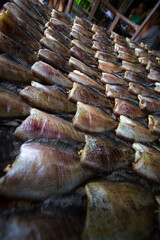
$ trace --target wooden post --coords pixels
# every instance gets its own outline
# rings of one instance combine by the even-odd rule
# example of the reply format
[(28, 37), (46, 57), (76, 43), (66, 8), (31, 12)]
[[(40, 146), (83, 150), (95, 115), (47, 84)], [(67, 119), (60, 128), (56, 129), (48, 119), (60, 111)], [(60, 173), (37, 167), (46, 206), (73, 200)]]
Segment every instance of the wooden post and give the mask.
[(74, 0), (68, 0), (68, 3), (65, 11), (67, 14), (70, 13), (73, 5)]
[(88, 17), (88, 20), (92, 21), (90, 20), (92, 20), (95, 13), (100, 3), (100, 0), (95, 0), (92, 5), (92, 7), (90, 13)]

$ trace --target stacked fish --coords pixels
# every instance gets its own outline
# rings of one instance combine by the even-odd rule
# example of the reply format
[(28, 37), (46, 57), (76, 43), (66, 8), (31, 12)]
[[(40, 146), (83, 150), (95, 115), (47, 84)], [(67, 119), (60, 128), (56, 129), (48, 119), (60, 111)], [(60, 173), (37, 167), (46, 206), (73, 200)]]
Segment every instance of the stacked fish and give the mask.
[[(160, 194), (160, 146), (159, 142), (160, 130), (160, 67), (159, 63), (160, 55), (143, 44), (139, 45), (127, 38), (126, 39), (114, 32), (110, 33), (85, 19), (76, 16), (74, 19), (69, 15), (53, 10), (51, 11), (37, 0), (13, 0), (4, 5), (5, 11), (0, 16), (0, 76), (1, 82), (0, 93), (0, 115), (2, 128), (15, 130), (12, 134), (20, 143), (20, 152), (12, 165), (8, 165), (5, 169), (5, 173), (0, 179), (0, 195), (9, 199), (25, 200), (40, 202), (40, 208), (47, 201), (54, 207), (53, 198), (61, 197), (62, 202), (66, 198), (72, 201), (72, 193), (82, 199), (87, 196), (87, 214), (84, 210), (85, 219), (77, 232), (74, 225), (64, 235), (60, 233), (56, 236), (56, 226), (60, 227), (55, 215), (46, 216), (41, 209), (38, 214), (30, 216), (26, 219), (22, 216), (9, 215), (0, 217), (0, 239), (32, 239), (33, 232), (44, 239), (158, 239), (158, 206), (154, 196)], [(61, 227), (64, 232), (69, 219), (58, 215), (58, 219), (66, 225)], [(13, 226), (16, 222), (16, 232)], [(82, 192), (85, 187), (86, 195)], [(45, 226), (46, 221), (50, 226)], [(13, 120), (15, 125), (11, 127)], [(77, 194), (80, 188), (81, 194)], [(159, 195), (155, 198), (159, 201)], [(39, 217), (39, 223), (35, 220)], [(32, 224), (28, 225), (32, 218)], [(8, 226), (5, 221), (9, 221)]]

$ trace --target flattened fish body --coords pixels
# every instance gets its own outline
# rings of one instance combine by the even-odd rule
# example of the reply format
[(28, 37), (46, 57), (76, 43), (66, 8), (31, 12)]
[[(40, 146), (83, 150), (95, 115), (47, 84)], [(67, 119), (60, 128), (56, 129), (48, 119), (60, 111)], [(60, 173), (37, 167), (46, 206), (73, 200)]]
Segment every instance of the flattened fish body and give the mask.
[(97, 51), (95, 54), (95, 58), (97, 58), (99, 60), (106, 61), (110, 61), (117, 62), (118, 61), (117, 57), (111, 54), (100, 51)]
[(148, 75), (147, 74), (148, 79), (152, 80), (153, 81), (160, 82), (160, 72), (156, 71), (157, 70), (150, 69), (150, 71)]
[(96, 52), (89, 47), (79, 40), (75, 39), (74, 38), (71, 42), (71, 46), (75, 46), (84, 51), (92, 55), (96, 54), (94, 53)]
[(74, 29), (72, 29), (71, 34), (70, 32), (71, 37), (76, 39), (79, 40), (85, 44), (91, 45), (92, 44), (92, 40), (89, 38), (85, 36), (80, 32)]
[(140, 94), (143, 95), (148, 95), (146, 94), (152, 95), (155, 93), (149, 89), (138, 84), (137, 84), (130, 82), (129, 84), (128, 91), (133, 94), (136, 95)]
[(114, 47), (108, 46), (105, 44), (101, 43), (97, 41), (93, 41), (92, 45), (92, 49), (97, 50), (95, 51), (99, 50), (100, 51), (105, 50), (111, 52), (113, 52), (114, 49), (112, 48)]
[(65, 15), (61, 12), (56, 11), (58, 10), (52, 9), (51, 15), (52, 17), (57, 19), (65, 23), (66, 24), (71, 25), (73, 22), (71, 18), (67, 17), (67, 15)]
[(137, 63), (138, 61), (137, 57), (135, 57), (135, 56), (123, 51), (119, 51), (119, 53), (117, 57), (121, 59), (121, 60), (125, 60), (133, 63)]
[(78, 31), (84, 35), (89, 38), (92, 38), (93, 34), (94, 33), (87, 30), (80, 24), (74, 23), (72, 27), (72, 29), (76, 30), (77, 31)]
[(119, 85), (123, 85), (127, 87), (128, 87), (128, 82), (123, 79), (116, 76), (112, 74), (102, 72), (101, 82), (109, 84), (112, 84), (117, 85), (115, 84)]
[(151, 132), (156, 133), (154, 134), (160, 135), (160, 117), (155, 115), (156, 116), (152, 115), (148, 115), (148, 126)]
[(111, 62), (101, 61), (103, 60), (98, 60), (99, 63), (98, 68), (99, 69), (104, 72), (109, 73), (118, 73), (122, 71), (121, 67), (120, 67), (115, 64)]
[(108, 98), (119, 98), (124, 99), (131, 98), (135, 99), (135, 96), (130, 93), (129, 92), (127, 89), (121, 86), (116, 85), (106, 84), (106, 89), (105, 93)]
[(125, 79), (130, 82), (131, 80), (131, 82), (140, 83), (148, 82), (151, 83), (151, 81), (145, 77), (143, 75), (143, 77), (139, 74), (135, 72), (131, 71), (125, 71), (124, 75), (124, 79)]
[(150, 97), (146, 97), (141, 95), (138, 95), (139, 103), (139, 107), (143, 110), (145, 110), (151, 113), (153, 112), (157, 112), (160, 111), (160, 101), (159, 101), (155, 99)]
[(140, 66), (138, 66), (133, 63), (128, 62), (123, 60), (122, 63), (122, 69), (135, 72), (138, 73), (145, 73), (145, 68), (144, 68)]

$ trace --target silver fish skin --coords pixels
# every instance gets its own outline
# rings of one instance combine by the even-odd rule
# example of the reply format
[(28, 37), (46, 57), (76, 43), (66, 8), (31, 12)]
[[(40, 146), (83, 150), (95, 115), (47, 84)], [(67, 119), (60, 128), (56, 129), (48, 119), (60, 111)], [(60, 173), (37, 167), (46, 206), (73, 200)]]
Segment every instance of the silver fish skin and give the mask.
[(74, 29), (73, 28), (70, 34), (70, 35), (72, 38), (73, 40), (73, 38), (79, 40), (85, 44), (90, 45), (91, 47), (92, 43), (92, 40), (89, 38), (85, 36), (80, 32)]
[(122, 70), (122, 68), (111, 62), (107, 61), (98, 60), (99, 65), (98, 63), (98, 69), (102, 71), (102, 72), (111, 73), (120, 73)]
[(66, 95), (62, 92), (57, 89), (50, 88), (39, 83), (33, 82), (32, 81), (31, 86), (28, 86), (20, 91), (20, 95), (22, 99), (23, 99), (27, 102), (32, 106), (36, 108), (45, 110), (52, 113), (56, 112), (63, 113), (75, 113), (76, 111), (76, 105), (68, 101), (68, 99)]
[(154, 90), (156, 93), (160, 93), (160, 83), (159, 82), (155, 82), (155, 85)]
[(142, 125), (136, 122), (129, 118), (122, 115), (120, 117), (120, 121), (116, 130), (115, 131), (117, 136), (118, 136), (121, 138), (123, 138), (130, 141), (145, 142), (143, 143), (149, 142), (153, 142), (157, 140), (158, 138), (159, 137), (151, 133), (149, 129)]
[(77, 110), (75, 115), (73, 119), (72, 119), (74, 127), (82, 131), (97, 132), (103, 132), (115, 129), (117, 125), (117, 122), (113, 120), (110, 116), (97, 107), (82, 103), (83, 102), (77, 102)]
[(133, 94), (136, 95), (140, 94), (143, 95), (154, 95), (154, 92), (151, 90), (145, 87), (135, 83), (130, 82), (129, 84), (128, 91)]
[(138, 73), (145, 73), (146, 69), (145, 71), (145, 68), (141, 67), (129, 62), (123, 60), (122, 63), (122, 69), (125, 70), (132, 71)]
[(82, 166), (86, 167), (91, 170), (99, 172), (106, 173), (113, 172), (114, 170), (124, 168), (134, 161), (134, 153), (132, 149), (131, 148), (107, 138), (103, 139), (93, 136), (86, 135), (85, 138), (85, 145), (83, 149), (82, 148), (82, 153), (80, 157), (80, 159)]
[(118, 58), (122, 60), (125, 60), (133, 63), (137, 63), (138, 61), (137, 57), (136, 57), (133, 55), (132, 55), (129, 53), (122, 51), (117, 52), (119, 53), (117, 57)]
[(84, 142), (84, 133), (83, 133), (79, 131), (75, 130), (71, 123), (55, 116), (46, 113), (33, 108), (32, 108), (30, 112), (30, 116), (25, 119), (20, 126), (15, 129), (14, 135), (23, 141), (25, 141), (29, 139), (40, 139), (44, 138), (49, 139), (72, 139), (78, 142)]
[(112, 40), (111, 42), (110, 38), (106, 37), (108, 36), (102, 35), (101, 34), (96, 32), (93, 36), (92, 39), (94, 41), (102, 42), (103, 43), (107, 45), (112, 46)]
[(89, 47), (79, 40), (75, 39), (74, 38), (71, 42), (71, 47), (74, 46), (75, 46), (84, 51), (94, 56), (95, 52), (94, 50), (93, 50)]
[(140, 48), (135, 48), (135, 55), (138, 57), (148, 57), (149, 56), (148, 52), (144, 49)]
[(72, 25), (73, 23), (72, 19), (68, 17), (61, 12), (58, 11), (54, 9), (52, 9), (51, 16), (52, 17), (57, 19), (65, 23), (65, 24)]
[(85, 74), (77, 70), (73, 70), (75, 71), (69, 73), (68, 76), (68, 78), (72, 80), (74, 82), (76, 82), (81, 83), (81, 84), (95, 87), (101, 91), (104, 91), (105, 90), (104, 86), (101, 85), (93, 79), (88, 76)]
[(113, 47), (109, 46), (107, 46), (107, 45), (97, 41), (93, 41), (92, 44), (92, 49), (97, 51), (97, 50), (101, 51), (105, 50), (103, 51), (113, 52), (114, 51)]
[(69, 60), (69, 66), (73, 68), (74, 69), (78, 70), (90, 76), (91, 77), (95, 78), (99, 78), (100, 74), (98, 71), (94, 70), (86, 65), (86, 64), (83, 63), (77, 59), (73, 57), (72, 56)]
[(130, 71), (125, 71), (124, 76), (123, 76), (125, 80), (130, 81), (128, 82), (143, 83), (145, 82), (146, 83), (151, 83), (151, 82), (148, 78), (143, 76), (143, 77), (138, 73), (134, 72), (129, 70)]
[(140, 143), (134, 143), (132, 146), (135, 151), (135, 160), (132, 165), (133, 170), (138, 174), (143, 176), (150, 180), (154, 181), (155, 182), (160, 183), (159, 161), (160, 155), (160, 151), (157, 150), (153, 148), (151, 148)]
[(147, 113), (139, 108), (140, 107), (136, 105), (129, 102), (128, 101), (116, 98), (115, 99), (115, 105), (113, 111), (114, 114), (118, 116), (122, 115), (133, 118), (144, 118), (147, 114)]
[(159, 112), (160, 110), (160, 101), (155, 99), (156, 98), (146, 97), (139, 94), (138, 97), (139, 103), (139, 107), (143, 110), (148, 111), (150, 113), (155, 112)]
[(33, 75), (39, 79), (43, 82), (50, 85), (57, 84), (62, 86), (66, 88), (72, 88), (72, 82), (66, 77), (58, 70), (46, 63), (42, 61), (38, 61), (33, 65), (31, 69), (32, 69)]
[(9, 198), (26, 199), (24, 200), (42, 201), (54, 195), (68, 193), (88, 179), (90, 178), (91, 174), (89, 171), (83, 169), (80, 164), (78, 155), (72, 151), (55, 146), (33, 142), (29, 143), (26, 143), (21, 146), (20, 152), (12, 166), (6, 174), (6, 175), (0, 178), (0, 195)]
[(106, 73), (102, 72), (101, 82), (107, 84), (112, 84), (117, 85), (115, 84), (124, 86), (128, 87), (128, 82), (123, 79), (116, 76), (112, 74), (108, 73)]
[(109, 61), (117, 62), (118, 61), (117, 57), (111, 54), (106, 53), (101, 51), (96, 51), (95, 56), (94, 57), (99, 60), (106, 61), (106, 62)]
[(115, 43), (114, 47), (114, 51), (119, 53), (121, 51), (128, 53), (133, 55), (134, 53), (134, 51), (127, 47), (120, 45), (116, 43)]
[(156, 133), (154, 134), (160, 135), (160, 117), (155, 115), (148, 115), (148, 126), (151, 132)]
[(109, 100), (107, 99), (106, 99), (105, 95), (102, 95), (88, 87), (75, 82), (74, 84), (73, 82), (73, 88), (69, 91), (69, 95), (68, 96), (69, 100), (73, 101), (73, 102), (77, 103), (78, 101), (90, 104), (101, 107), (108, 108), (112, 108), (113, 106)]
[(77, 31), (81, 33), (88, 38), (90, 38), (91, 39), (93, 35), (93, 32), (90, 31), (85, 29), (82, 25), (74, 23), (72, 27), (72, 29)]
[(136, 96), (135, 96), (130, 93), (129, 92), (127, 89), (121, 86), (116, 85), (106, 84), (106, 89), (105, 93), (108, 98), (116, 98), (125, 99), (129, 98), (136, 99)]
[(156, 201), (151, 193), (136, 185), (127, 183), (101, 182), (94, 182), (86, 184), (85, 189), (87, 196), (88, 200), (87, 213), (84, 230), (82, 236), (82, 240), (89, 240), (93, 239), (110, 240), (116, 239), (121, 240), (127, 239), (134, 240), (149, 239), (152, 233), (153, 228), (155, 219), (156, 219), (154, 211), (157, 207)]
[(146, 66), (150, 60), (148, 57), (138, 57), (138, 59), (139, 63), (143, 65), (144, 66)]
[(152, 69), (153, 70), (158, 71), (156, 72), (160, 72), (160, 66), (157, 61), (156, 59), (151, 59), (153, 60), (149, 60), (146, 67), (146, 71), (147, 69), (148, 71)]
[(90, 31), (91, 31), (91, 24), (87, 21), (85, 20), (87, 19), (82, 19), (81, 17), (77, 16), (75, 16), (73, 24), (79, 24), (83, 26)]
[(157, 70), (150, 69), (150, 71), (147, 76), (147, 78), (154, 82), (160, 82), (160, 72), (156, 71)]

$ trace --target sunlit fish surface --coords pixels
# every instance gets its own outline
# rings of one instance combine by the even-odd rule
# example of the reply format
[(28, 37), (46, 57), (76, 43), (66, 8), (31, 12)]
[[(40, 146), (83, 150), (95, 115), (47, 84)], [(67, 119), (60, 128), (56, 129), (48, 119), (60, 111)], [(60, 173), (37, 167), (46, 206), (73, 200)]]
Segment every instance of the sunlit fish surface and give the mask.
[(117, 57), (111, 54), (105, 52), (99, 51), (98, 50), (95, 54), (95, 58), (99, 59), (98, 60), (116, 62), (118, 61)]
[(157, 99), (149, 97), (141, 96), (143, 95), (138, 95), (139, 103), (139, 107), (142, 109), (147, 111), (151, 113), (154, 112), (159, 112), (160, 110), (160, 101)]
[(146, 69), (133, 63), (128, 62), (123, 60), (122, 63), (122, 69), (135, 72), (140, 73), (145, 73), (146, 70), (144, 70)]
[(159, 137), (151, 133), (149, 129), (142, 125), (134, 121), (133, 120), (122, 115), (120, 117), (120, 121), (116, 130), (116, 135), (127, 140), (131, 141), (148, 142), (153, 142), (157, 140), (158, 138)]
[(128, 70), (130, 71), (125, 71), (124, 75), (124, 79), (125, 79), (130, 82), (131, 80), (131, 82), (140, 83), (151, 83), (151, 82), (147, 77), (140, 75), (141, 74)]
[(128, 82), (122, 78), (120, 78), (112, 74), (108, 73), (106, 73), (102, 72), (101, 82), (103, 83), (110, 84), (119, 85), (123, 85), (127, 87), (128, 87)]
[(115, 52), (119, 52), (118, 53), (121, 51), (126, 52), (133, 55), (134, 53), (134, 51), (124, 46), (120, 45), (116, 43), (115, 42), (114, 48)]
[(30, 112), (30, 116), (24, 120), (20, 126), (15, 129), (14, 135), (24, 141), (28, 140), (29, 139), (39, 139), (43, 138), (50, 139), (60, 139), (58, 138), (67, 139), (73, 139), (79, 142), (83, 142), (84, 140), (84, 133), (78, 131), (74, 129), (74, 127), (69, 122), (57, 117), (38, 110), (33, 108)]
[(160, 135), (160, 116), (152, 115), (148, 115), (148, 126), (151, 132), (156, 133), (154, 134)]
[(85, 36), (80, 32), (74, 29), (73, 28), (70, 34), (71, 37), (76, 39), (84, 43), (85, 44), (91, 45), (92, 44), (92, 40), (89, 38)]
[(72, 27), (72, 29), (76, 30), (77, 31), (78, 31), (84, 35), (89, 38), (92, 38), (93, 34), (93, 32), (91, 32), (85, 29), (82, 25), (74, 23)]
[(100, 60), (97, 61), (99, 62), (98, 69), (99, 69), (104, 72), (109, 73), (118, 73), (122, 71), (121, 67), (120, 67), (115, 64), (114, 63)]
[(150, 95), (154, 95), (154, 92), (151, 90), (145, 87), (135, 83), (130, 82), (129, 84), (128, 91), (133, 94), (136, 95), (140, 94), (143, 95), (148, 95), (146, 94)]
[(147, 74), (148, 79), (149, 79), (156, 82), (156, 81), (159, 82), (160, 82), (160, 72), (156, 71), (157, 70), (150, 69), (150, 71), (148, 75)]
[(112, 48), (114, 47), (108, 46), (105, 44), (101, 43), (97, 41), (93, 41), (92, 45), (92, 49), (102, 51), (104, 50), (105, 51), (113, 52), (114, 49)]
[(96, 107), (86, 104), (85, 104), (81, 102), (77, 102), (77, 110), (75, 115), (73, 119), (73, 125), (77, 128), (83, 131), (96, 132), (103, 132), (115, 129), (117, 125), (117, 122), (114, 120), (107, 114), (100, 109)]
[(87, 19), (82, 19), (81, 17), (75, 16), (74, 21), (73, 25), (74, 24), (79, 24), (83, 26), (89, 30), (91, 30), (91, 24), (87, 21), (85, 20)]
[(93, 36), (92, 39), (94, 41), (102, 42), (103, 43), (107, 45), (112, 46), (112, 41), (110, 40), (111, 39), (106, 36), (96, 32)]
[(129, 93), (128, 89), (125, 88), (121, 86), (116, 85), (106, 84), (106, 89), (105, 93), (108, 98), (119, 98), (124, 99), (131, 98), (135, 99), (136, 97), (130, 93)]
[(84, 51), (92, 55), (96, 54), (95, 53), (95, 51), (89, 47), (79, 40), (75, 39), (74, 38), (71, 42), (71, 46), (75, 46)]
[(132, 55), (129, 53), (122, 51), (117, 52), (119, 53), (117, 57), (118, 58), (122, 59), (120, 60), (125, 60), (133, 63), (137, 63), (138, 61), (137, 57), (136, 57), (133, 55)]
[(61, 12), (58, 11), (54, 9), (52, 9), (51, 16), (54, 18), (56, 18), (61, 21), (69, 25), (72, 25), (73, 21), (72, 22), (71, 18), (67, 17), (67, 15), (65, 15)]

